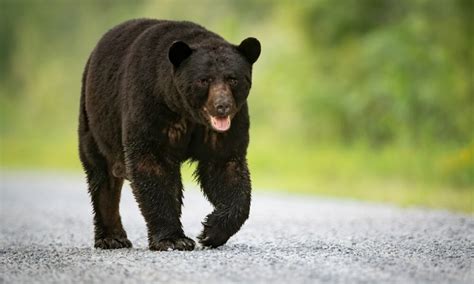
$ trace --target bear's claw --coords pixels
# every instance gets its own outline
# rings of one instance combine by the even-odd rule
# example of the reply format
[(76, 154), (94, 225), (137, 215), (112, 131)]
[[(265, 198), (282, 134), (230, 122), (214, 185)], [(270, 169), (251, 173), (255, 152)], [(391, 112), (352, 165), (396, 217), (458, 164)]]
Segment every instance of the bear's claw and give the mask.
[(216, 226), (213, 226), (208, 223), (210, 222), (205, 222), (207, 223), (203, 223), (204, 227), (203, 231), (201, 233), (197, 238), (199, 239), (199, 242), (202, 246), (207, 247), (216, 248), (226, 243), (229, 238), (228, 234), (226, 234)]
[(97, 239), (94, 246), (95, 248), (106, 249), (115, 249), (126, 248), (130, 248), (132, 247), (132, 243), (125, 237), (107, 237), (105, 238)]
[(175, 250), (184, 251), (188, 251), (193, 250), (195, 246), (195, 242), (191, 239), (186, 237), (181, 237), (177, 238), (170, 238), (164, 239), (157, 241), (152, 241), (149, 246), (150, 250), (161, 251)]

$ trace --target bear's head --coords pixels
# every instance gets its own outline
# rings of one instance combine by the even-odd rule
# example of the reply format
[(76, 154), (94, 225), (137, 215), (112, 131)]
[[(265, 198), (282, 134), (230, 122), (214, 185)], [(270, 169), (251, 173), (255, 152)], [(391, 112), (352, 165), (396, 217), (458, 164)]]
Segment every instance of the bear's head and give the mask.
[(221, 43), (209, 46), (192, 47), (181, 41), (174, 42), (169, 49), (168, 56), (173, 66), (173, 83), (187, 112), (196, 123), (207, 125), (217, 132), (224, 132), (230, 129), (232, 119), (245, 103), (251, 86), (252, 64), (258, 59), (261, 49), (259, 41), (254, 38), (247, 38), (237, 46)]

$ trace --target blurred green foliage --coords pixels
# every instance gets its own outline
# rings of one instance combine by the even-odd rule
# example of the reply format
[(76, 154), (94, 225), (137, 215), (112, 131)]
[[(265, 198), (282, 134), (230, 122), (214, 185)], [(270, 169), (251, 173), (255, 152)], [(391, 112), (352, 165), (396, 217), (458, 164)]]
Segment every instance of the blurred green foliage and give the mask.
[(224, 1), (100, 1), (48, 0), (44, 1), (0, 0), (0, 158), (2, 168), (30, 168), (79, 169), (76, 132), (81, 73), (88, 56), (101, 35), (114, 25), (131, 18), (146, 17), (195, 21), (220, 34), (233, 43), (238, 43), (247, 36), (255, 36), (261, 40), (263, 48), (262, 56), (254, 67), (254, 82), (250, 100), (252, 123), (252, 136), (249, 157), (255, 187), (393, 202), (404, 205), (421, 205), (473, 212), (474, 172), (473, 11), (473, 0), (382, 0)]

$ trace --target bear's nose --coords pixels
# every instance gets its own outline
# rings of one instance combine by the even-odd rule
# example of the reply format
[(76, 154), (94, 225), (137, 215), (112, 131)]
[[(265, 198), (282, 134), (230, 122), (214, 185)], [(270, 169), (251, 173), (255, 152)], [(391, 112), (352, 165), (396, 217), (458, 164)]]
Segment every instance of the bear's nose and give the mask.
[(219, 116), (227, 116), (229, 113), (231, 106), (229, 103), (225, 102), (219, 102), (215, 104), (215, 108)]

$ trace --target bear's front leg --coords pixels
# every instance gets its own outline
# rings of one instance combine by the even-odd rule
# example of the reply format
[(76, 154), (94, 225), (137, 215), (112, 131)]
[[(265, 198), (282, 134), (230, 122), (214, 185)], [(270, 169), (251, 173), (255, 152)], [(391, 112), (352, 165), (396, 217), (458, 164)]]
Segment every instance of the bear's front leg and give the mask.
[(207, 216), (203, 223), (204, 229), (198, 238), (203, 246), (215, 248), (226, 243), (228, 239), (238, 231), (249, 216), (250, 203), (251, 199), (251, 183), (247, 163), (245, 158), (235, 158), (224, 161), (201, 161), (198, 166), (197, 171), (197, 175), (204, 193), (215, 208), (213, 212)]
[(152, 250), (164, 251), (169, 250), (193, 250), (195, 245), (193, 240), (185, 236), (180, 220), (182, 201), (182, 192), (183, 188), (181, 180), (180, 169), (180, 163), (175, 163), (167, 162), (167, 159), (159, 159), (150, 153), (140, 155), (135, 155), (127, 160), (129, 170), (131, 177), (131, 184), (134, 194), (147, 225), (148, 230), (149, 248)]

